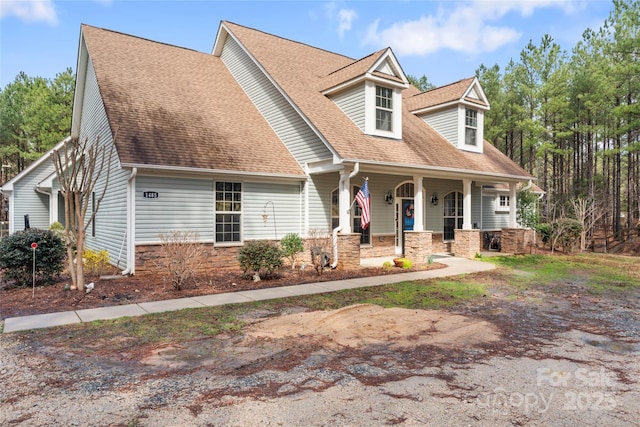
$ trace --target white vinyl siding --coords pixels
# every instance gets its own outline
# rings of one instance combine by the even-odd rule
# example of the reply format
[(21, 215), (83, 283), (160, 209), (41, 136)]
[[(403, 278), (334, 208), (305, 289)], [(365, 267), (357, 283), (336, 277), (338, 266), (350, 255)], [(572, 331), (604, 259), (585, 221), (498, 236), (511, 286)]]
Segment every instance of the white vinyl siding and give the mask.
[(53, 163), (49, 161), (45, 161), (14, 184), (14, 188), (12, 196), (13, 206), (13, 222), (10, 224), (12, 233), (24, 229), (24, 215), (29, 215), (29, 224), (31, 228), (35, 228), (48, 229), (50, 224), (49, 209), (49, 196), (38, 192), (35, 189), (36, 185), (53, 173)]
[[(127, 224), (127, 205), (126, 201), (127, 181), (130, 175), (130, 171), (120, 168), (117, 153), (114, 148), (112, 155), (108, 189), (96, 215), (96, 236), (92, 238), (90, 228), (87, 234), (86, 247), (96, 250), (106, 249), (110, 253), (111, 262), (122, 267), (126, 265), (127, 253), (127, 245), (125, 244)], [(106, 146), (108, 152), (113, 140), (106, 113), (91, 60), (89, 60), (87, 66), (84, 96), (82, 103), (82, 113), (79, 138), (93, 143), (99, 138), (101, 145)], [(100, 196), (106, 182), (107, 174), (107, 167), (106, 165), (95, 187), (96, 198)]]
[(325, 174), (312, 176), (309, 182), (309, 229), (315, 230), (332, 231), (331, 224), (331, 193), (339, 184), (339, 174), (335, 173), (329, 173)]
[[(244, 240), (259, 239), (274, 240), (277, 232), (277, 238), (280, 239), (289, 233), (295, 233), (304, 236), (304, 226), (303, 207), (304, 199), (301, 184), (284, 184), (253, 182), (244, 182), (243, 187), (243, 230)], [(267, 222), (263, 221), (263, 212), (268, 215)]]
[[(136, 243), (156, 243), (160, 241), (159, 233), (167, 234), (177, 230), (198, 233), (200, 241), (213, 242), (214, 220), (214, 202), (213, 179), (195, 179), (143, 176), (138, 175), (136, 179), (135, 201), (136, 205)], [(158, 197), (144, 197), (144, 192), (156, 192)]]
[(456, 107), (431, 113), (422, 117), (422, 119), (445, 138), (451, 143), (456, 146), (458, 145), (458, 111)]
[(482, 222), (483, 220), (482, 228), (485, 230), (498, 230), (509, 226), (509, 211), (497, 212), (497, 198), (495, 193), (493, 194), (485, 194), (482, 198)]
[[(393, 235), (395, 232), (395, 203), (398, 202), (395, 198), (395, 188), (403, 182), (409, 181), (413, 178), (409, 176), (391, 175), (366, 174), (369, 178), (369, 186), (371, 209), (371, 231), (373, 235), (384, 234)], [(394, 203), (390, 205), (386, 201), (384, 197), (389, 190), (394, 196)], [(352, 180), (352, 185), (361, 185), (362, 181), (360, 175)]]
[[(431, 230), (436, 233), (441, 233), (444, 228), (443, 218), (444, 214), (444, 199), (445, 195), (451, 192), (463, 192), (463, 188), (462, 181), (456, 180), (446, 180), (442, 179), (424, 178), (423, 185), (425, 193), (426, 209), (425, 214), (426, 218), (425, 225), (425, 230)], [(471, 223), (481, 227), (481, 221), (484, 219), (481, 214), (481, 189), (473, 183), (471, 190)], [(430, 204), (433, 193), (437, 193), (439, 201), (437, 207)]]
[(364, 132), (365, 130), (365, 84), (361, 84), (351, 88), (332, 97), (332, 99), (341, 110)]
[(332, 154), (311, 128), (246, 53), (242, 49), (232, 37), (228, 37), (226, 41), (221, 55), (221, 59), (256, 107), (299, 163), (303, 164), (312, 161), (331, 158)]

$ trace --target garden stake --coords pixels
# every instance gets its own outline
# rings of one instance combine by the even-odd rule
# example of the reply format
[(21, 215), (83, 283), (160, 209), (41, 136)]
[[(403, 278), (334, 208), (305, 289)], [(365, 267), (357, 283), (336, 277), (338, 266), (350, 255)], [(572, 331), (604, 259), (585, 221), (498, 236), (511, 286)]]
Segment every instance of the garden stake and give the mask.
[(32, 242), (31, 246), (33, 253), (33, 259), (32, 280), (32, 299), (36, 298), (35, 297), (35, 280), (36, 254), (36, 250), (37, 246), (38, 246), (36, 242)]

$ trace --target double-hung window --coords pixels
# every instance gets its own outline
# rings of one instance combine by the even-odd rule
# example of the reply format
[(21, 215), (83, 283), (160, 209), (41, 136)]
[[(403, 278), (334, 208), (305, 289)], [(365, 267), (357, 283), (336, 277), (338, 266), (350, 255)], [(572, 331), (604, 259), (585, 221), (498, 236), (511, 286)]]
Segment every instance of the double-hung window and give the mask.
[(376, 86), (376, 129), (390, 132), (393, 131), (392, 124), (392, 111), (393, 107), (392, 103), (393, 91), (392, 89), (380, 86)]
[(498, 195), (497, 202), (497, 209), (495, 210), (502, 211), (508, 211), (510, 206), (510, 197), (507, 195)]
[(466, 109), (465, 114), (465, 145), (477, 145), (477, 130), (478, 124), (477, 111), (472, 109)]
[(242, 198), (242, 184), (235, 182), (216, 182), (215, 187), (215, 241), (219, 243), (230, 242), (241, 242), (241, 237)]

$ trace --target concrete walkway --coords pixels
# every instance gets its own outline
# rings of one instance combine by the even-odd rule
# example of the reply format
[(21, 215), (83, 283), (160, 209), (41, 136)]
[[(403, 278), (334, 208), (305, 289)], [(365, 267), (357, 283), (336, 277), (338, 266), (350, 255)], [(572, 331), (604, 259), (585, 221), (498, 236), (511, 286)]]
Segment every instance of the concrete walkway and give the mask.
[[(321, 282), (274, 288), (270, 288), (182, 298), (169, 300), (131, 304), (36, 315), (9, 318), (5, 319), (3, 332), (6, 333), (32, 329), (43, 328), (99, 320), (106, 320), (129, 316), (137, 316), (146, 314), (171, 311), (183, 309), (239, 303), (321, 293), (401, 282), (459, 275), (486, 271), (495, 268), (493, 264), (461, 258), (444, 256), (435, 256), (436, 261), (445, 264), (446, 268), (431, 270), (335, 281)], [(380, 266), (385, 259), (377, 259), (367, 262), (371, 265)]]

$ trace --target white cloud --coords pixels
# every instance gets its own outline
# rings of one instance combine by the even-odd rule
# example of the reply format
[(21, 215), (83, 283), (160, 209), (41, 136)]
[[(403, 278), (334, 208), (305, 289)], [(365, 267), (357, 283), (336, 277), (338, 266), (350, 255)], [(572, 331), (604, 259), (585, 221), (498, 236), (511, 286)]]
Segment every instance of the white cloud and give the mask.
[(325, 12), (325, 15), (331, 26), (335, 25), (337, 21), (338, 33), (341, 39), (345, 33), (351, 29), (353, 21), (359, 17), (356, 11), (352, 9), (339, 8), (338, 3), (336, 2), (328, 2), (323, 4), (323, 8)]
[(342, 38), (345, 32), (351, 29), (352, 24), (353, 20), (357, 18), (358, 16), (355, 10), (340, 9), (338, 13), (338, 32), (340, 37)]
[[(374, 45), (378, 47), (391, 46), (398, 55), (427, 55), (442, 49), (448, 49), (468, 53), (490, 52), (519, 39), (522, 33), (506, 24), (502, 26), (496, 22), (509, 13), (517, 13), (524, 17), (530, 16), (536, 9), (556, 7), (568, 14), (576, 10), (576, 0), (478, 0), (471, 2), (452, 2), (442, 3), (438, 10), (415, 20), (397, 22), (384, 29), (379, 29), (379, 20), (374, 21), (369, 27), (363, 42), (366, 45)], [(456, 5), (451, 9), (447, 7), (451, 5)]]
[(15, 16), (24, 21), (29, 22), (45, 21), (51, 25), (56, 25), (58, 21), (56, 12), (52, 0), (2, 0), (0, 3), (0, 18), (4, 18), (8, 16)]

